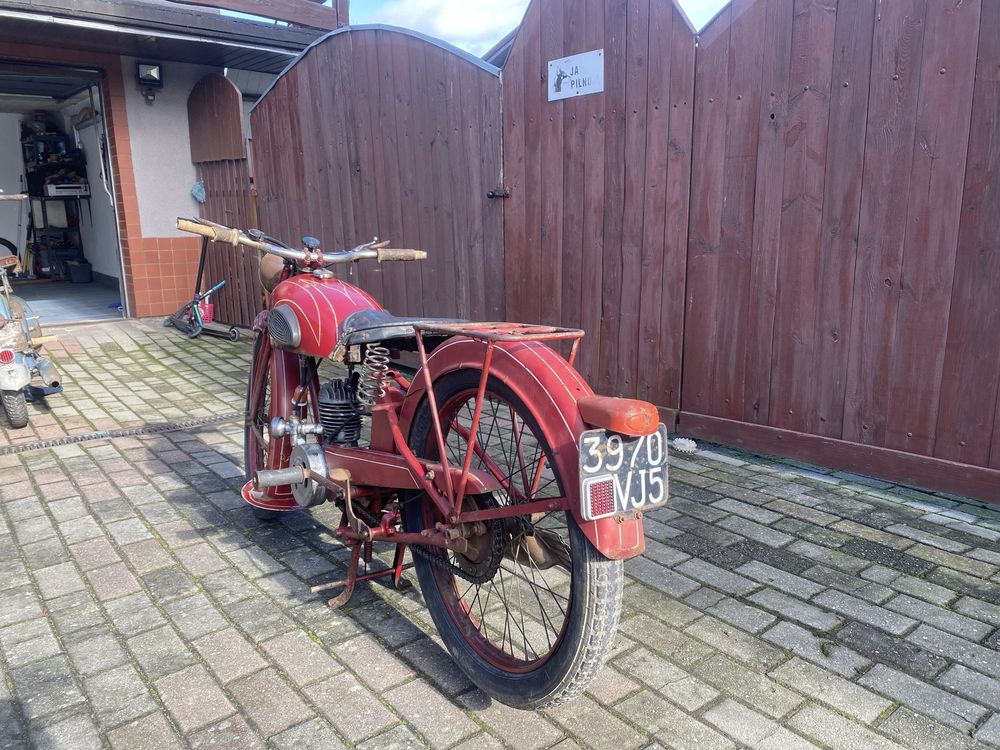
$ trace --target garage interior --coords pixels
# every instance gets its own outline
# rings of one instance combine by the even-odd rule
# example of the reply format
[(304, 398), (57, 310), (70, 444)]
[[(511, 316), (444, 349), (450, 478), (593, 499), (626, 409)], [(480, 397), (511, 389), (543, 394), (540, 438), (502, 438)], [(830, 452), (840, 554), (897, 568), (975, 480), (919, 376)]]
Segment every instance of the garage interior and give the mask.
[(109, 165), (109, 143), (101, 112), (101, 71), (80, 68), (0, 62), (0, 193), (28, 195), (26, 200), (0, 201), (0, 255), (12, 253), (20, 258), (20, 271), (10, 277), (16, 295), (26, 300), (42, 324), (64, 324), (120, 317), (124, 311), (123, 269), (115, 208), (114, 187)]

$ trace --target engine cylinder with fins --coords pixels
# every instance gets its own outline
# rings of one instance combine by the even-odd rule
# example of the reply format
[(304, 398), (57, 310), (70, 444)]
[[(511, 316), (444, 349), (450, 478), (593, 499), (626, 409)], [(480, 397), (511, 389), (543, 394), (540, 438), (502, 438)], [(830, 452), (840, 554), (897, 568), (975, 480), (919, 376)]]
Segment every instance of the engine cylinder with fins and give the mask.
[(323, 430), (324, 441), (331, 443), (350, 444), (357, 444), (361, 435), (361, 415), (359, 410), (355, 384), (347, 377), (329, 380), (319, 391), (318, 406), (319, 415)]

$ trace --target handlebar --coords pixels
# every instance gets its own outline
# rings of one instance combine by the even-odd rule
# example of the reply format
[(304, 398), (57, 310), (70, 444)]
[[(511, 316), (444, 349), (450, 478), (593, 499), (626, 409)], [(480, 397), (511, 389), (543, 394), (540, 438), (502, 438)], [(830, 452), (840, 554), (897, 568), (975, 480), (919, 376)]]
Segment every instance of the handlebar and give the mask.
[(346, 251), (325, 253), (318, 249), (314, 251), (306, 249), (299, 250), (282, 246), (263, 239), (255, 239), (241, 230), (224, 226), (202, 219), (177, 218), (176, 226), (179, 230), (203, 236), (211, 240), (235, 246), (241, 245), (310, 266), (322, 267), (336, 264), (354, 262), (364, 259), (373, 259), (380, 263), (390, 261), (410, 261), (421, 260), (427, 257), (427, 253), (421, 250), (389, 248), (388, 241), (364, 243)]

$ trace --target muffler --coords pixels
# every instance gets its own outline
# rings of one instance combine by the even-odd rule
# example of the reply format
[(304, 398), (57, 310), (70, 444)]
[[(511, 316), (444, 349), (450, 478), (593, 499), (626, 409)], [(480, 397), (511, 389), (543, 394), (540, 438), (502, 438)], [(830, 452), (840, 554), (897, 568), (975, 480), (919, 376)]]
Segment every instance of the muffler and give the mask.
[(37, 370), (40, 378), (45, 385), (49, 387), (59, 387), (61, 378), (57, 369), (48, 359), (40, 358), (37, 363)]

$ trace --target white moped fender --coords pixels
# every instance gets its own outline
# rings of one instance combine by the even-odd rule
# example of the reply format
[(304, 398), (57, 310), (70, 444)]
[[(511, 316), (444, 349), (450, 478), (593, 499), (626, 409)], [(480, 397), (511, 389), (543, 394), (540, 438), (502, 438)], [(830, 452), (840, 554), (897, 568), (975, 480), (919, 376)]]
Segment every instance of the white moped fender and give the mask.
[(19, 391), (28, 385), (31, 380), (31, 374), (26, 365), (22, 362), (15, 362), (8, 365), (0, 365), (0, 390), (7, 391)]

